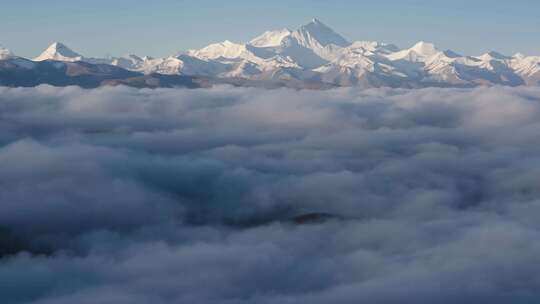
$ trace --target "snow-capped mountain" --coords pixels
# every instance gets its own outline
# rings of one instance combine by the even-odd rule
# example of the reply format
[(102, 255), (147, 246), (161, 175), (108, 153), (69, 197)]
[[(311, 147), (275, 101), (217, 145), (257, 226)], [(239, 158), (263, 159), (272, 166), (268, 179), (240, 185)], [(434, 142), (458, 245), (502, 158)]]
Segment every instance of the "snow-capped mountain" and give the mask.
[(255, 47), (263, 48), (268, 47), (276, 47), (280, 46), (284, 38), (289, 36), (293, 33), (288, 29), (281, 29), (283, 30), (268, 31), (250, 41), (249, 44)]
[(13, 57), (15, 56), (9, 49), (5, 48), (0, 45), (0, 60), (8, 59)]
[[(243, 79), (251, 81), (285, 81), (310, 83), (310, 88), (314, 84), (327, 85), (373, 87), (385, 86), (410, 88), (431, 86), (454, 87), (469, 87), (481, 85), (540, 85), (540, 56), (527, 56), (520, 54), (506, 56), (493, 51), (479, 56), (464, 56), (450, 50), (440, 50), (434, 44), (422, 41), (409, 48), (401, 49), (392, 44), (370, 41), (360, 41), (350, 42), (319, 20), (315, 19), (295, 30), (284, 29), (268, 31), (246, 43), (237, 43), (226, 40), (222, 42), (211, 44), (201, 49), (184, 51), (165, 58), (140, 57), (135, 55), (103, 59), (85, 57), (59, 42), (54, 43), (33, 61), (54, 61), (75, 62), (80, 61), (92, 64), (104, 64), (116, 66), (132, 71), (147, 74), (182, 75), (229, 79)], [(0, 59), (14, 57), (12, 53), (5, 49), (0, 48)]]
[(39, 56), (33, 59), (36, 61), (43, 61), (48, 60), (63, 61), (70, 62), (83, 61), (83, 56), (75, 52), (68, 47), (62, 43), (58, 42), (54, 42), (43, 52)]
[(332, 44), (338, 46), (345, 47), (351, 44), (343, 37), (317, 19), (313, 19), (311, 22), (301, 27), (290, 35), (301, 42), (299, 43), (304, 46), (313, 48), (322, 46), (323, 47), (327, 46)]

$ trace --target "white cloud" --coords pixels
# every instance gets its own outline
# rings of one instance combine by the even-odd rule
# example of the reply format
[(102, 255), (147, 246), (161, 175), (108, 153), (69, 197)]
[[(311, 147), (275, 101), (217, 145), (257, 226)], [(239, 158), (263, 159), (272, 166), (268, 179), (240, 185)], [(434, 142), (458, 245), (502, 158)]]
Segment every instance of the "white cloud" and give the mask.
[[(224, 87), (201, 90), (141, 90), (118, 87), (92, 90), (44, 87), (29, 89), (0, 89), (0, 223), (28, 249), (48, 248), (51, 256), (34, 256), (22, 253), (0, 260), (0, 295), (6, 303), (120, 303), (419, 303), (534, 302), (540, 298), (540, 278), (534, 268), (540, 261), (540, 226), (536, 210), (540, 210), (540, 136), (540, 88), (499, 88), (402, 90), (380, 89), (361, 91), (353, 89), (322, 91), (266, 90)], [(312, 212), (332, 213), (345, 219), (317, 225), (295, 226), (286, 221), (297, 215)]]

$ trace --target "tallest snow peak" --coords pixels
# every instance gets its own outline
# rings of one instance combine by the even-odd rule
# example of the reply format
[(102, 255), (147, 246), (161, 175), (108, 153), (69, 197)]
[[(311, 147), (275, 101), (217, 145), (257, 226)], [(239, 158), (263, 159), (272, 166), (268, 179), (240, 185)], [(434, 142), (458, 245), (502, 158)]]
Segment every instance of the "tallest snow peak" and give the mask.
[(325, 46), (332, 44), (339, 46), (345, 47), (351, 44), (347, 40), (337, 33), (332, 29), (317, 19), (315, 17), (311, 22), (301, 27), (295, 32), (296, 36), (302, 40), (308, 40), (313, 39), (317, 41), (320, 45)]

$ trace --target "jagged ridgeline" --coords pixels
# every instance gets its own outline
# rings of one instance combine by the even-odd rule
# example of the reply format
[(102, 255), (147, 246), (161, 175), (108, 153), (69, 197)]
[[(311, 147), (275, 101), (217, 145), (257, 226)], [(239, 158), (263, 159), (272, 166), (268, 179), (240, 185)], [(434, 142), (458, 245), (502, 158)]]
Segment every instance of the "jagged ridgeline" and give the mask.
[(182, 52), (163, 58), (141, 57), (134, 55), (110, 58), (89, 58), (56, 41), (40, 55), (32, 60), (18, 57), (7, 49), (0, 47), (0, 85), (17, 86), (30, 86), (42, 83), (57, 85), (79, 85), (85, 87), (122, 84), (140, 87), (204, 87), (219, 83), (226, 83), (241, 86), (312, 88), (329, 88), (338, 86), (419, 88), (424, 87), (473, 87), (483, 85), (502, 85), (515, 86), (540, 84), (540, 56), (526, 56), (522, 54), (507, 56), (493, 51), (479, 56), (462, 55), (450, 50), (440, 50), (435, 45), (422, 41), (407, 49), (401, 49), (392, 44), (368, 41), (350, 42), (319, 20), (315, 19), (296, 30), (283, 29), (266, 32), (247, 43), (235, 43), (228, 40), (210, 45), (201, 49)]

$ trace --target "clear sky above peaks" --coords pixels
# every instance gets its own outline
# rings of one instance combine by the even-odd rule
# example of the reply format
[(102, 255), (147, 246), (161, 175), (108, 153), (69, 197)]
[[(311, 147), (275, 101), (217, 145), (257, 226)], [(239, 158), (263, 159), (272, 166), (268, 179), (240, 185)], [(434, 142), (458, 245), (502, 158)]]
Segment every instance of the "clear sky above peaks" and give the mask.
[(23, 56), (35, 57), (53, 41), (61, 41), (86, 56), (115, 56), (130, 53), (141, 55), (164, 56), (192, 48), (199, 48), (210, 43), (226, 40), (241, 42), (249, 40), (267, 30), (287, 27), (294, 29), (316, 17), (350, 40), (373, 40), (394, 43), (401, 47), (408, 47), (420, 40), (432, 42), (442, 49), (450, 48), (461, 53), (475, 55), (494, 49), (507, 54), (519, 52), (540, 55), (540, 0), (489, 1), (485, 0), (451, 0), (447, 1), (427, 0), (366, 1), (336, 0), (276, 0), (268, 1), (228, 0), (154, 0), (150, 1), (116, 0), (88, 0), (84, 1), (62, 0), (4, 0), (0, 6), (0, 44)]

